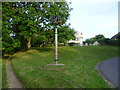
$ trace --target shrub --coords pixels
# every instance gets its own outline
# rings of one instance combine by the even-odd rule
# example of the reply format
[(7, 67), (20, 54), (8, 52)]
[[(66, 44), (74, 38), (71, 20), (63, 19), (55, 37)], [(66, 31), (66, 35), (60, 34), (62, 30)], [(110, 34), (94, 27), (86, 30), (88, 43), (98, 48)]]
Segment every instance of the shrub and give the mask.
[(68, 43), (69, 46), (75, 46), (77, 44), (73, 42), (72, 43)]

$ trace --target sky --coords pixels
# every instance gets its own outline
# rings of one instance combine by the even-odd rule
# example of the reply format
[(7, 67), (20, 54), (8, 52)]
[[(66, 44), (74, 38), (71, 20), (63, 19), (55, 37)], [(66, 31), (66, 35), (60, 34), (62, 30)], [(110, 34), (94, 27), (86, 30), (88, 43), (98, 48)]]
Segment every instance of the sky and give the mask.
[(85, 41), (86, 39), (94, 37), (95, 35), (102, 34), (107, 38), (111, 38), (113, 36), (118, 33), (118, 1), (120, 0), (68, 0), (66, 1), (71, 1), (72, 3), (71, 5), (70, 3), (70, 7), (74, 9), (70, 12), (70, 18), (67, 22), (67, 23), (71, 23), (71, 26), (70, 27), (75, 29), (75, 31), (82, 32), (83, 32), (83, 37)]

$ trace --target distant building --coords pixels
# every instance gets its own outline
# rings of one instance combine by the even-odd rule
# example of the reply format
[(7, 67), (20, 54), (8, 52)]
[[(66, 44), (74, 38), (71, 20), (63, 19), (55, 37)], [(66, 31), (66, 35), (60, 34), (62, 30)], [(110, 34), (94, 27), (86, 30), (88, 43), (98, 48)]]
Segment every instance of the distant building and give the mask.
[(93, 44), (93, 46), (97, 46), (101, 44), (97, 41), (96, 40)]
[(115, 40), (119, 38), (120, 40), (120, 32), (119, 32), (110, 39)]
[(85, 46), (88, 46), (88, 43), (85, 43)]
[(74, 35), (76, 36), (76, 40), (72, 40), (72, 39), (67, 42), (68, 43), (75, 43), (79, 46), (83, 46), (83, 33), (82, 32), (78, 32)]
[(90, 43), (89, 45), (91, 46), (93, 44)]

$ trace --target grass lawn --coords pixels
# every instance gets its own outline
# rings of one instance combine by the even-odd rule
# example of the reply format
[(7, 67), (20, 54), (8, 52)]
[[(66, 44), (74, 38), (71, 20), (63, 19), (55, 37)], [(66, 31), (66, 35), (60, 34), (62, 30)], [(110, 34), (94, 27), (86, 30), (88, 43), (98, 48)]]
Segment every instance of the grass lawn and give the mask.
[(7, 88), (7, 84), (6, 71), (6, 59), (2, 59), (1, 62), (2, 60), (2, 88)]
[(2, 59), (0, 57), (0, 90), (2, 87)]
[(109, 87), (107, 83), (104, 81), (95, 68), (97, 63), (110, 58), (118, 56), (118, 49), (117, 47), (107, 46), (90, 46), (84, 47), (86, 46), (81, 47), (77, 46), (61, 46), (63, 47), (59, 47), (59, 63), (63, 63), (66, 65), (62, 66), (48, 66), (47, 64), (55, 63), (54, 62), (54, 49), (53, 47), (41, 48), (32, 48), (32, 49), (25, 52), (19, 52), (13, 55), (12, 66), (16, 74), (26, 88), (107, 88)]

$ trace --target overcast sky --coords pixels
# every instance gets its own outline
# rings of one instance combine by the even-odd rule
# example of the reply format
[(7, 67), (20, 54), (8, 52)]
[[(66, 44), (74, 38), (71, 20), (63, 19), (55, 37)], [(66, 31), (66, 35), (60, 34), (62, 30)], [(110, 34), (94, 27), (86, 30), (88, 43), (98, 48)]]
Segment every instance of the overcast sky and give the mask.
[(71, 23), (71, 27), (75, 29), (75, 31), (79, 31), (83, 32), (84, 38), (84, 40), (88, 38), (94, 37), (95, 35), (102, 34), (107, 38), (110, 38), (117, 33), (118, 33), (118, 1), (120, 0), (76, 0), (72, 1), (74, 0), (68, 0), (72, 2), (73, 3), (69, 6), (74, 9), (70, 12), (71, 16), (70, 15), (70, 20), (67, 21), (70, 23)]

